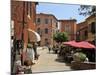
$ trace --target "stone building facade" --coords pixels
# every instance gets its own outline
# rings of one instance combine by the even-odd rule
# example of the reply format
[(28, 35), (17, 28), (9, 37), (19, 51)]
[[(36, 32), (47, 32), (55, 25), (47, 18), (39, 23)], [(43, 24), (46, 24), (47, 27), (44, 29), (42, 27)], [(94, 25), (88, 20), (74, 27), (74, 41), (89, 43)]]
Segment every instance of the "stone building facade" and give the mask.
[(77, 40), (82, 41), (86, 40), (88, 37), (88, 31), (87, 22), (80, 22), (82, 23), (78, 23), (77, 26)]
[(59, 24), (60, 30), (58, 31), (62, 32), (66, 32), (68, 35), (68, 40), (76, 40), (76, 25), (77, 27), (76, 20), (74, 19), (66, 20), (68, 19), (64, 20), (59, 20)]
[(91, 42), (94, 44), (95, 44), (96, 38), (96, 15), (94, 14), (92, 15), (91, 15), (85, 19), (85, 21), (77, 24), (77, 32), (80, 34), (76, 37), (79, 38), (80, 41), (84, 41), (83, 40)]
[(94, 14), (90, 16), (86, 19), (86, 21), (88, 25), (88, 37), (87, 41), (92, 41), (95, 45), (96, 39), (96, 14)]
[(56, 23), (58, 23), (57, 19), (54, 15), (50, 14), (40, 13), (36, 15), (36, 30), (40, 35), (41, 37), (40, 46), (44, 46), (50, 44), (48, 45), (53, 45), (54, 41), (53, 38), (53, 34), (57, 32), (58, 30), (58, 24)]
[(35, 26), (36, 16), (36, 7), (37, 3), (35, 2), (21, 1), (16, 1), (12, 0), (11, 3), (11, 21), (13, 21), (14, 29), (14, 33), (13, 38), (17, 41), (23, 41), (24, 45), (24, 47), (26, 47), (28, 43), (28, 33), (27, 29), (30, 28), (33, 30), (34, 30), (34, 26), (30, 24), (29, 26), (28, 23), (28, 19), (27, 21), (28, 17), (28, 14), (30, 16), (33, 23)]

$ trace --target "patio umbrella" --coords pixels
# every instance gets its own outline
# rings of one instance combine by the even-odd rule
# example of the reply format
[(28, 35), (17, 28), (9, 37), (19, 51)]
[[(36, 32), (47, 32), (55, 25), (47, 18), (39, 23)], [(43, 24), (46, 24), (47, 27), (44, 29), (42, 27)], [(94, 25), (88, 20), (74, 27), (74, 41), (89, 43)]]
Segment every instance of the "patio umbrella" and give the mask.
[(62, 43), (65, 45), (67, 45), (75, 47), (80, 47), (80, 45), (78, 45), (78, 44), (74, 39), (73, 41), (65, 42)]
[(70, 41), (68, 42), (63, 42), (64, 45), (69, 45), (75, 47), (82, 48), (86, 48), (95, 49), (95, 46), (85, 41), (80, 42)]
[(88, 48), (95, 49), (95, 46), (85, 41), (81, 41), (83, 42), (80, 42), (76, 45), (80, 45), (81, 48)]
[(70, 45), (75, 44), (77, 43), (73, 40), (74, 41), (64, 42), (62, 43), (65, 45)]
[(29, 29), (28, 30), (29, 34), (29, 38), (30, 42), (39, 42), (41, 39), (39, 34), (33, 30)]

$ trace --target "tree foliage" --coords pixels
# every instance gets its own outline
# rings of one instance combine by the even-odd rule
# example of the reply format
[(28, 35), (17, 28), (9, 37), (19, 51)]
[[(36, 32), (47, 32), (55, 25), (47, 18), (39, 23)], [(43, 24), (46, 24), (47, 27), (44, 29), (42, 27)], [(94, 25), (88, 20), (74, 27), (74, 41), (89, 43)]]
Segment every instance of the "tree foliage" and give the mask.
[(57, 42), (64, 42), (68, 40), (68, 36), (67, 33), (63, 32), (59, 32), (53, 35), (53, 39)]
[(79, 15), (88, 16), (86, 15), (91, 15), (96, 13), (96, 6), (84, 5), (80, 5), (80, 8), (78, 8), (79, 14)]

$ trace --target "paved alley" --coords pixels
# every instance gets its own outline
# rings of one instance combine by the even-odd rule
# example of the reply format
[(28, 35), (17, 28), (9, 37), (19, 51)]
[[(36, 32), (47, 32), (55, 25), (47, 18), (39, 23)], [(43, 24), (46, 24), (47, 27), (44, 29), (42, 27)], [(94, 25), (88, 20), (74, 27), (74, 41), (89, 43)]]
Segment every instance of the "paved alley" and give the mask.
[(46, 49), (41, 49), (43, 48), (39, 49), (38, 50), (39, 55), (40, 54), (39, 58), (36, 64), (32, 66), (32, 72), (34, 73), (41, 72), (45, 72), (58, 71), (63, 71), (67, 70), (65, 71), (71, 70), (70, 67), (71, 66), (68, 66), (64, 63), (66, 62), (61, 62), (57, 61), (58, 57), (57, 59), (57, 54), (52, 53), (54, 52), (49, 53), (48, 50), (49, 49), (44, 48)]

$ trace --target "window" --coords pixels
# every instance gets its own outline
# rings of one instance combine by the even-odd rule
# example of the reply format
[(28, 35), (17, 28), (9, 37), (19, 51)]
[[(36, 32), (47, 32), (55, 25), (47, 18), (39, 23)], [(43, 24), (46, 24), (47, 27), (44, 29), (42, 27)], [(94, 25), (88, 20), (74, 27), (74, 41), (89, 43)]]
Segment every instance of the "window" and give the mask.
[(58, 25), (56, 21), (56, 28), (58, 28)]
[(37, 24), (40, 24), (40, 18), (37, 18)]
[(41, 37), (42, 35), (42, 33), (39, 27), (37, 30), (37, 32)]
[(50, 21), (50, 22), (52, 26), (52, 18)]
[(45, 34), (48, 34), (48, 30), (49, 29), (45, 28)]
[(45, 44), (46, 46), (49, 45), (48, 39), (46, 37), (45, 39)]
[(47, 40), (49, 39), (45, 38), (45, 42), (49, 41)]
[(40, 35), (40, 28), (38, 28), (37, 31)]
[(48, 24), (49, 20), (47, 19), (45, 19), (45, 24)]
[(32, 16), (32, 11), (31, 13), (32, 6), (30, 1), (30, 16)]
[(66, 25), (65, 30), (66, 32), (70, 33), (71, 31), (71, 27), (68, 25)]
[(94, 33), (92, 34), (96, 33), (96, 25), (94, 21), (91, 25), (91, 33)]
[(14, 36), (11, 36), (11, 40), (14, 40)]
[(76, 41), (80, 41), (81, 35), (80, 36), (80, 31), (77, 31), (76, 34)]
[(30, 15), (30, 18), (32, 14), (31, 11), (31, 2), (26, 2), (27, 4), (27, 15)]
[(88, 32), (87, 29), (84, 33), (85, 37), (84, 39), (87, 39), (88, 37)]
[(27, 16), (28, 14), (28, 1), (27, 3)]

